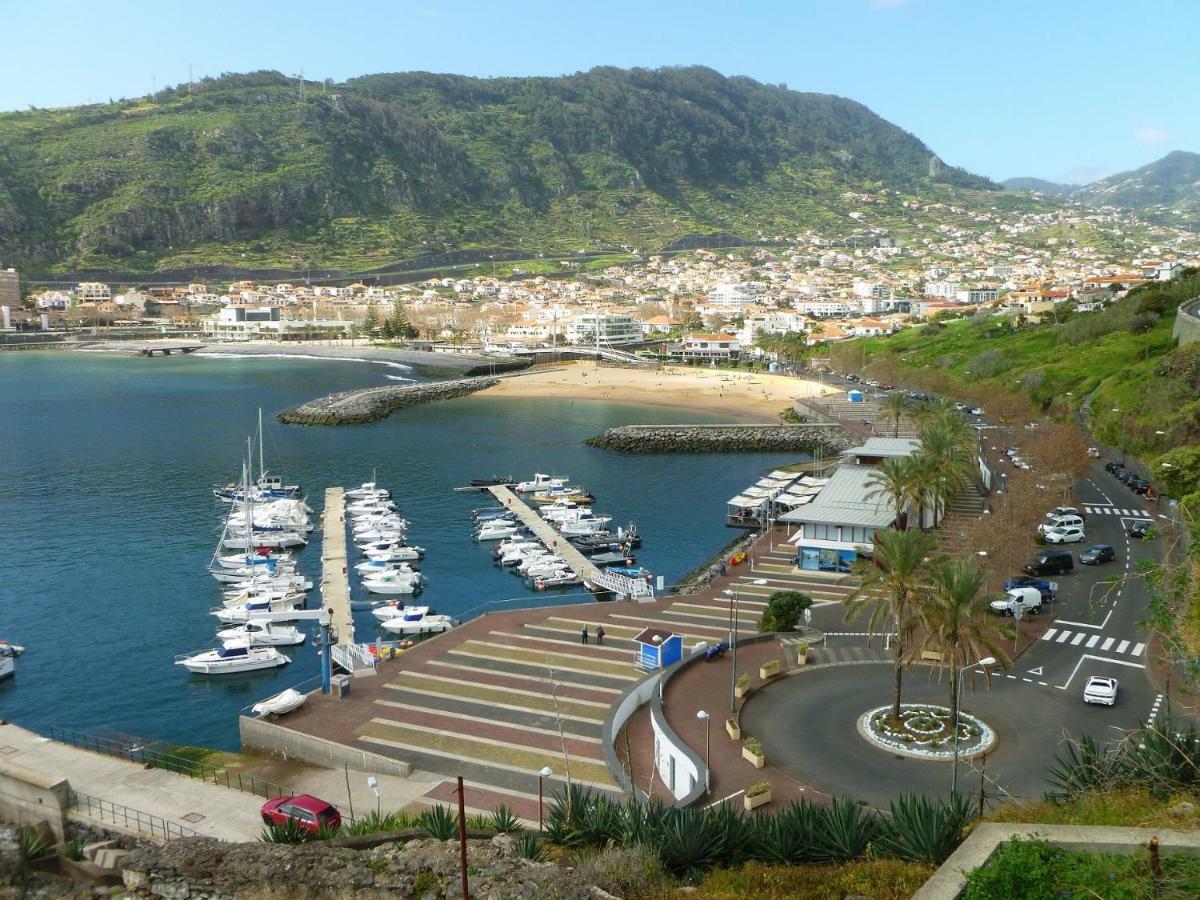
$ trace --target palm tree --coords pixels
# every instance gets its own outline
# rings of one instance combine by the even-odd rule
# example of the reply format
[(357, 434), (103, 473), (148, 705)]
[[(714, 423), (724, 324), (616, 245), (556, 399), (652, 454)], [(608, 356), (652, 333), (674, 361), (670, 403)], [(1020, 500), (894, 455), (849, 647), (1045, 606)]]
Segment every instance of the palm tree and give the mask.
[(920, 505), (922, 500), (922, 486), (917, 460), (912, 457), (886, 459), (869, 473), (866, 480), (866, 499), (871, 500), (881, 496), (887, 497), (896, 513), (895, 523), (898, 530), (905, 531), (908, 527), (908, 516), (910, 507)]
[(898, 437), (900, 419), (908, 412), (908, 405), (906, 396), (898, 390), (888, 394), (881, 405), (881, 410), (893, 419), (894, 429), (893, 438)]
[[(910, 655), (930, 650), (941, 654), (941, 665), (949, 674), (950, 709), (951, 721), (957, 712), (958, 698), (955, 681), (958, 668), (986, 656), (994, 657), (1006, 669), (1012, 661), (1002, 646), (1004, 639), (1012, 636), (1011, 630), (987, 611), (986, 598), (980, 596), (988, 574), (970, 562), (940, 560), (929, 572), (929, 593), (920, 610), (920, 624), (923, 631), (923, 642), (909, 650)], [(985, 668), (984, 675), (985, 683), (990, 683), (990, 674)]]
[(943, 508), (965, 482), (973, 476), (973, 463), (968, 453), (964, 452), (962, 436), (955, 428), (946, 426), (940, 420), (925, 427), (921, 434), (921, 449), (918, 455), (918, 471), (922, 473), (923, 488), (931, 496), (934, 513), (934, 525), (940, 520)]
[(927, 590), (927, 564), (934, 545), (933, 537), (921, 531), (902, 531), (887, 529), (876, 533), (873, 559), (856, 565), (856, 573), (861, 580), (859, 587), (842, 601), (847, 607), (844, 619), (849, 622), (855, 619), (865, 610), (870, 609), (867, 627), (870, 634), (895, 628), (896, 633), (893, 710), (892, 715), (898, 719), (900, 712), (903, 667), (910, 659), (908, 646), (917, 624), (921, 619), (919, 612)]

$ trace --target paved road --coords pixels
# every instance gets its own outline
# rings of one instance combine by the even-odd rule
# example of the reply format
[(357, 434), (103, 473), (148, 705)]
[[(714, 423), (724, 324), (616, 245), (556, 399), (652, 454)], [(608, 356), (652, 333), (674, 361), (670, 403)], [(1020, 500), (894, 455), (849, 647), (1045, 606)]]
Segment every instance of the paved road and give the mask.
[[(1048, 631), (1015, 662), (1012, 672), (994, 675), (991, 691), (965, 692), (964, 708), (979, 714), (997, 729), (1000, 743), (985, 761), (991, 792), (1038, 799), (1047, 788), (1043, 773), (1060, 748), (1065, 734), (1113, 739), (1144, 724), (1157, 708), (1158, 695), (1145, 672), (1147, 634), (1137, 626), (1146, 611), (1148, 592), (1137, 571), (1139, 561), (1157, 559), (1163, 542), (1128, 540), (1124, 530), (1133, 519), (1157, 518), (1158, 510), (1108, 475), (1098, 462), (1091, 478), (1076, 485), (1077, 504), (1085, 507), (1087, 543), (1069, 547), (1075, 552), (1095, 542), (1113, 545), (1117, 560), (1098, 566), (1077, 566), (1073, 574), (1056, 578), (1060, 589)], [(761, 737), (770, 761), (803, 783), (828, 793), (847, 793), (876, 805), (903, 791), (949, 792), (950, 764), (899, 757), (871, 747), (856, 731), (857, 716), (891, 698), (891, 664), (869, 663), (825, 668), (798, 675), (753, 698), (743, 712), (743, 731)], [(935, 671), (913, 666), (906, 674), (905, 700), (947, 703), (948, 687)], [(1083, 683), (1092, 674), (1113, 675), (1122, 684), (1115, 708), (1087, 705), (1082, 702)], [(814, 625), (830, 631), (849, 631), (860, 626), (843, 624), (837, 606), (814, 609)], [(978, 792), (980, 776), (969, 764), (960, 770), (960, 788)], [(840, 647), (865, 640), (852, 635), (837, 639)]]

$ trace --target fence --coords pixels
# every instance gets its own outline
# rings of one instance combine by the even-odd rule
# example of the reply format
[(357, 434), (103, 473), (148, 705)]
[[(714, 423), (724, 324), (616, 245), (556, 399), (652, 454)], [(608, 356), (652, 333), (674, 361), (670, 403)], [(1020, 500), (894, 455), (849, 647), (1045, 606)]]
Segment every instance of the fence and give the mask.
[(157, 750), (147, 742), (135, 738), (123, 740), (92, 735), (52, 726), (48, 731), (51, 739), (87, 750), (199, 779), (206, 782), (267, 798), (295, 795), (296, 791), (284, 785), (246, 773), (232, 772), (222, 767), (211, 766), (195, 760)]
[(68, 809), (77, 810), (88, 818), (108, 823), (142, 835), (147, 835), (154, 838), (170, 839), (186, 837), (203, 837), (200, 833), (162, 818), (103, 799), (80, 793), (72, 789), (68, 795)]

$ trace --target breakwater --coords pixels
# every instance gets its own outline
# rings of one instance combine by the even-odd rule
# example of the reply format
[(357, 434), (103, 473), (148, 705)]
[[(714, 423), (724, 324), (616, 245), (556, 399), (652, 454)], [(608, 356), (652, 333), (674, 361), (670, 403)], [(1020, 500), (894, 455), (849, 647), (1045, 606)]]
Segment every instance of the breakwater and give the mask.
[(796, 425), (753, 425), (749, 424), (709, 425), (621, 426), (608, 429), (603, 434), (586, 440), (589, 446), (635, 453), (777, 452), (781, 451), (820, 452), (824, 455), (836, 454), (858, 442), (837, 424), (809, 423)]
[(495, 385), (499, 379), (478, 377), (409, 385), (368, 388), (327, 395), (281, 412), (277, 417), (279, 421), (288, 424), (315, 425), (339, 425), (364, 424), (384, 418), (397, 409), (464, 396)]

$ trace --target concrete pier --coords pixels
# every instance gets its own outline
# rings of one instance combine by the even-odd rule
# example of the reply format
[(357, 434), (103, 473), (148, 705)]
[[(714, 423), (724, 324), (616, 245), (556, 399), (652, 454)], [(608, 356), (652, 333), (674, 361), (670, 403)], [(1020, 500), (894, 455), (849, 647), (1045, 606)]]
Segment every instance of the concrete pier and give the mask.
[(596, 565), (592, 563), (548, 522), (543, 519), (511, 490), (505, 486), (489, 486), (488, 490), (500, 504), (513, 513), (547, 548), (561, 557), (578, 577), (591, 589), (598, 587), (603, 579), (601, 571)]
[(323, 517), (322, 572), (320, 583), (323, 606), (330, 610), (332, 627), (338, 647), (347, 650), (354, 644), (354, 626), (350, 603), (344, 500), (343, 487), (331, 487), (326, 489)]

